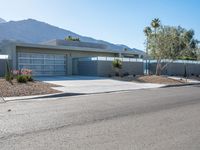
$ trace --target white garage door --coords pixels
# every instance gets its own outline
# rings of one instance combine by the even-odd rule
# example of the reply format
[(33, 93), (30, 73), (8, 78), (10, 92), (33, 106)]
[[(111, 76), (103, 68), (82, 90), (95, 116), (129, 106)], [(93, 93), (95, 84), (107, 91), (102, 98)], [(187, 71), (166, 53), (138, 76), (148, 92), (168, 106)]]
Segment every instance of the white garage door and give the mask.
[(65, 55), (49, 54), (31, 53), (18, 52), (18, 69), (30, 69), (33, 71), (33, 75), (36, 76), (59, 76), (66, 75), (66, 69), (67, 71), (66, 62), (66, 57)]

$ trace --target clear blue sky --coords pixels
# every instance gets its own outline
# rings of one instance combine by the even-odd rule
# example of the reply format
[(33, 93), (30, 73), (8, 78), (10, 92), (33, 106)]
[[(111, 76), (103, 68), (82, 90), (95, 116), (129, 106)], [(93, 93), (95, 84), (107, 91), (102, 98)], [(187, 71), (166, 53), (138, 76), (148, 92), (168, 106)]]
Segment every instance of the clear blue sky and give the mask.
[(188, 29), (194, 29), (197, 37), (200, 41), (200, 0), (0, 0), (0, 17), (8, 21), (11, 20), (19, 20), (31, 18), (50, 23), (59, 27), (70, 30), (79, 34), (96, 38), (119, 44), (125, 44), (131, 47), (142, 49), (144, 49), (144, 42), (145, 38), (143, 32), (143, 28), (149, 25), (153, 18), (160, 18), (163, 24), (176, 26), (180, 25)]

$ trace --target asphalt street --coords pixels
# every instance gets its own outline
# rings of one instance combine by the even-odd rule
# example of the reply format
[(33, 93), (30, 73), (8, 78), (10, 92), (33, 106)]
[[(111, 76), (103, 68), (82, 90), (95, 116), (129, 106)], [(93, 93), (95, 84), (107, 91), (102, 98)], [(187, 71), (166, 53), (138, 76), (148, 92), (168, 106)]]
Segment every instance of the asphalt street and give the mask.
[(122, 92), (86, 95), (60, 98), (22, 101), (16, 101), (0, 104), (0, 150), (80, 150), (155, 150), (200, 150), (200, 85), (183, 87), (137, 90)]

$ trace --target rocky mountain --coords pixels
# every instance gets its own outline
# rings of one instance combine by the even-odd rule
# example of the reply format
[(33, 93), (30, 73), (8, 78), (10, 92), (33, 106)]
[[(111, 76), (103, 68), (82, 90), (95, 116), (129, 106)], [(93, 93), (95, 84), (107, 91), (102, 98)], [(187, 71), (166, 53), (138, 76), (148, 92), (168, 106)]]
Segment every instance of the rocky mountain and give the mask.
[(42, 22), (32, 19), (23, 20), (19, 21), (12, 21), (6, 22), (5, 20), (1, 19), (0, 20), (0, 41), (5, 40), (9, 40), (26, 42), (33, 43), (40, 43), (54, 39), (63, 39), (68, 36), (77, 37), (82, 41), (85, 42), (89, 42), (105, 44), (107, 45), (108, 49), (112, 49), (117, 51), (122, 50), (125, 48), (128, 50), (133, 50), (137, 52), (138, 53), (142, 54), (145, 52), (136, 49), (132, 49), (124, 45), (118, 45), (114, 44), (101, 40), (97, 40), (93, 38), (82, 36), (78, 34), (72, 32), (68, 30), (62, 29), (52, 25)]
[(6, 23), (6, 21), (4, 19), (0, 18), (0, 23)]

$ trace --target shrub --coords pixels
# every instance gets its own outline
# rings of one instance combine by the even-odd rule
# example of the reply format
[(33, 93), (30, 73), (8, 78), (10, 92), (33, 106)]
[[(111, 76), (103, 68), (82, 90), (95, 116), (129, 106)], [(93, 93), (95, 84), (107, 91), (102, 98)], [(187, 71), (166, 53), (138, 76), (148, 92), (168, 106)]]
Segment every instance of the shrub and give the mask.
[(27, 83), (28, 79), (26, 75), (18, 75), (17, 77), (17, 81), (20, 83)]
[(116, 68), (121, 69), (122, 67), (122, 61), (118, 59), (115, 59), (112, 63), (113, 67)]
[(119, 76), (121, 74), (119, 73), (121, 68), (122, 68), (122, 61), (118, 59), (115, 59), (112, 63), (112, 64), (115, 69), (115, 76)]
[(32, 70), (26, 69), (21, 69), (20, 73), (23, 75), (33, 76), (32, 75)]
[(25, 75), (27, 79), (27, 81), (31, 82), (34, 81), (32, 77), (33, 76), (27, 75)]
[(123, 73), (123, 76), (129, 76), (129, 74), (130, 73), (127, 72)]
[(34, 81), (32, 77), (32, 70), (26, 69), (22, 69), (20, 70), (12, 70), (12, 73), (19, 83), (25, 83), (29, 81), (30, 82)]
[(67, 41), (76, 41), (80, 42), (80, 39), (79, 38), (75, 38), (71, 36), (69, 36), (64, 39)]

